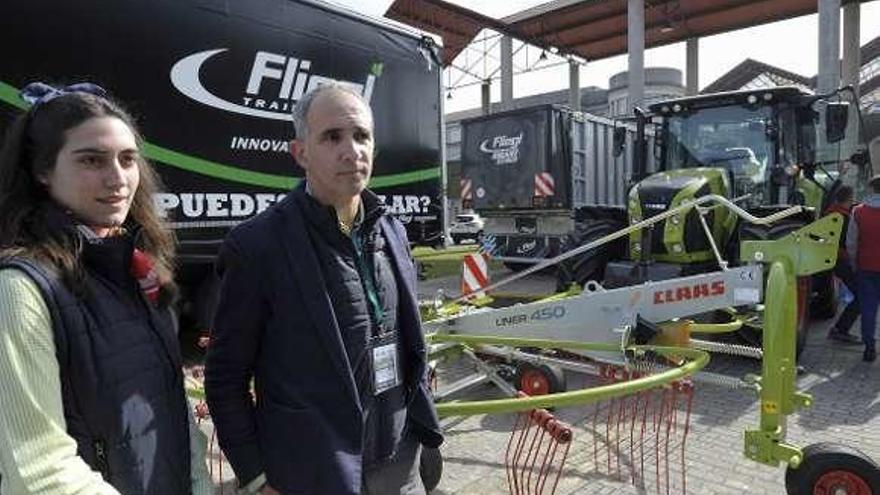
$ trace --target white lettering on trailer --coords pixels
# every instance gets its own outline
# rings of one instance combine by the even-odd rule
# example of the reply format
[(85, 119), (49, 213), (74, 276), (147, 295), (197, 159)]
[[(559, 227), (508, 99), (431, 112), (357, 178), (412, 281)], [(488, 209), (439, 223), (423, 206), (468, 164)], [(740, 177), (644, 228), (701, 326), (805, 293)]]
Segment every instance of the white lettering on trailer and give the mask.
[(502, 135), (491, 138), (487, 138), (480, 143), (479, 148), (483, 153), (489, 154), (496, 165), (508, 164), (517, 162), (519, 158), (519, 149), (523, 139), (523, 131), (516, 136), (510, 136)]
[(154, 196), (154, 203), (159, 212), (166, 218), (170, 216), (178, 219), (215, 218), (247, 218), (263, 211), (276, 202), (281, 200), (286, 194), (262, 193), (255, 194), (239, 193), (159, 193)]
[(388, 212), (395, 215), (401, 215), (425, 213), (429, 213), (429, 208), (431, 200), (430, 196), (398, 195), (387, 196), (383, 195), (378, 195), (379, 199), (383, 202)]
[(289, 150), (289, 141), (281, 139), (274, 139), (243, 136), (233, 136), (229, 148), (234, 150), (272, 152), (288, 154)]
[(234, 217), (247, 216), (251, 214), (255, 211), (255, 200), (250, 195), (237, 193), (229, 194), (229, 198), (231, 207), (230, 215)]
[[(291, 121), (290, 112), (294, 104), (308, 91), (320, 85), (333, 81), (350, 87), (361, 94), (369, 103), (375, 85), (376, 75), (367, 74), (363, 83), (333, 79), (332, 77), (310, 73), (312, 62), (291, 56), (261, 51), (256, 52), (242, 100), (243, 104), (237, 104), (219, 97), (207, 89), (200, 78), (200, 71), (203, 64), (216, 55), (226, 52), (228, 48), (220, 48), (193, 53), (179, 60), (171, 69), (171, 80), (176, 89), (189, 98), (209, 106), (230, 112), (275, 120)], [(274, 85), (266, 81), (279, 81), (278, 92), (272, 91)]]
[[(154, 205), (163, 217), (179, 220), (190, 219), (216, 219), (221, 218), (244, 219), (259, 213), (284, 198), (285, 194), (263, 193), (222, 193), (188, 192), (186, 193), (159, 193), (154, 196)], [(390, 214), (418, 221), (437, 220), (437, 214), (430, 212), (431, 196), (401, 195), (379, 195), (380, 200)]]

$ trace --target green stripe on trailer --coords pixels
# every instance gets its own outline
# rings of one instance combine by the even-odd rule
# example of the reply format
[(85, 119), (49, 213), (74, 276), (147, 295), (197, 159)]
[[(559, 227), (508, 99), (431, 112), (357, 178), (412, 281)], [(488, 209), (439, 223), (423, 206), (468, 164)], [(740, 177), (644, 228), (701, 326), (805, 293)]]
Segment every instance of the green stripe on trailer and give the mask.
[[(227, 181), (282, 190), (289, 190), (296, 186), (301, 179), (290, 176), (257, 172), (232, 165), (223, 164), (172, 150), (146, 141), (143, 146), (144, 155), (150, 159), (177, 168), (202, 175)], [(440, 166), (426, 166), (425, 168), (403, 173), (372, 177), (370, 186), (377, 189), (437, 179), (441, 176)], [(0, 80), (0, 100), (23, 111), (30, 106), (20, 98), (18, 89)]]

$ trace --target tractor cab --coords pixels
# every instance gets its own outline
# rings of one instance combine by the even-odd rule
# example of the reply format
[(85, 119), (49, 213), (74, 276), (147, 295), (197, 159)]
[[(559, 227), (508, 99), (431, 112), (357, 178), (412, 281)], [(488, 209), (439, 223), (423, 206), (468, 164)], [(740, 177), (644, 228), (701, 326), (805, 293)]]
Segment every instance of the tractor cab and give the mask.
[(683, 98), (652, 105), (650, 109), (660, 133), (654, 149), (661, 171), (698, 168), (719, 168), (727, 173), (731, 196), (747, 209), (778, 205), (802, 204), (821, 212), (823, 193), (840, 181), (861, 190), (870, 171), (865, 162), (867, 158), (858, 106), (851, 90), (845, 88), (828, 95), (814, 95), (796, 87), (777, 87)]
[[(631, 224), (647, 219), (690, 200), (709, 194), (723, 195), (751, 213), (765, 215), (794, 204), (808, 206), (806, 214), (798, 220), (802, 225), (820, 216), (833, 190), (845, 182), (861, 192), (870, 173), (866, 147), (859, 133), (861, 129), (858, 106), (851, 90), (844, 88), (827, 95), (815, 95), (796, 87), (778, 87), (679, 98), (651, 105), (647, 114), (637, 114), (640, 129), (653, 130), (655, 137), (653, 150), (636, 151), (637, 156), (653, 152), (657, 170), (649, 173), (643, 165), (647, 160), (636, 160), (633, 184), (628, 193), (627, 214)], [(739, 224), (736, 216), (726, 211), (699, 211), (695, 209), (680, 217), (676, 215), (629, 236), (629, 262), (617, 263), (606, 276), (606, 283), (616, 286), (687, 275), (718, 268), (719, 261), (712, 246), (713, 242), (722, 256), (728, 259), (736, 258), (739, 239), (767, 237), (764, 232), (751, 232), (751, 227)]]

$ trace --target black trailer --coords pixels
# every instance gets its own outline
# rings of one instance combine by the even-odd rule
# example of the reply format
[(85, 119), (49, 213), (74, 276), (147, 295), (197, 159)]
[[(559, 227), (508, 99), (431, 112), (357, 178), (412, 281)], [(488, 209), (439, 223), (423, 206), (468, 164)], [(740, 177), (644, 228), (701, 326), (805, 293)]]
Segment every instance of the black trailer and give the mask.
[[(633, 172), (634, 126), (555, 105), (541, 105), (488, 115), (462, 121), (462, 207), (472, 208), (485, 218), (484, 243), (491, 248), (494, 257), (515, 270), (555, 256), (566, 250), (572, 236), (587, 219), (598, 214), (624, 220), (627, 185)], [(615, 129), (618, 133), (620, 153), (615, 152)]]
[(290, 111), (305, 91), (331, 79), (349, 84), (369, 100), (375, 116), (377, 153), (371, 187), (383, 197), (390, 211), (406, 222), (411, 242), (442, 243), (441, 132), (442, 127), (441, 72), (437, 51), (431, 39), (386, 21), (372, 19), (313, 0), (252, 0), (237, 2), (210, 0), (94, 0), (89, 2), (6, 0), (0, 23), (0, 131), (25, 105), (17, 96), (18, 89), (32, 80), (60, 83), (91, 81), (104, 86), (127, 105), (139, 120), (146, 141), (145, 154), (158, 168), (166, 190), (155, 199), (179, 237), (182, 265), (180, 274), (188, 309), (206, 326), (212, 281), (210, 275), (214, 254), (228, 229), (280, 200), (304, 175), (288, 154), (288, 142), (293, 134)]

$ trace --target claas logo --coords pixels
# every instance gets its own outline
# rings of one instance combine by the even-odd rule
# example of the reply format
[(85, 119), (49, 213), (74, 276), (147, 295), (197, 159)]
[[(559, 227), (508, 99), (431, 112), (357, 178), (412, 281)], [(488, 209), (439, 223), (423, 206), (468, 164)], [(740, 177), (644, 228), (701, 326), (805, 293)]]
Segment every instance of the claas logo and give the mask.
[(719, 296), (725, 294), (725, 285), (723, 280), (710, 283), (703, 283), (678, 287), (654, 292), (653, 301), (654, 304), (661, 304), (674, 303), (682, 301), (698, 299)]

